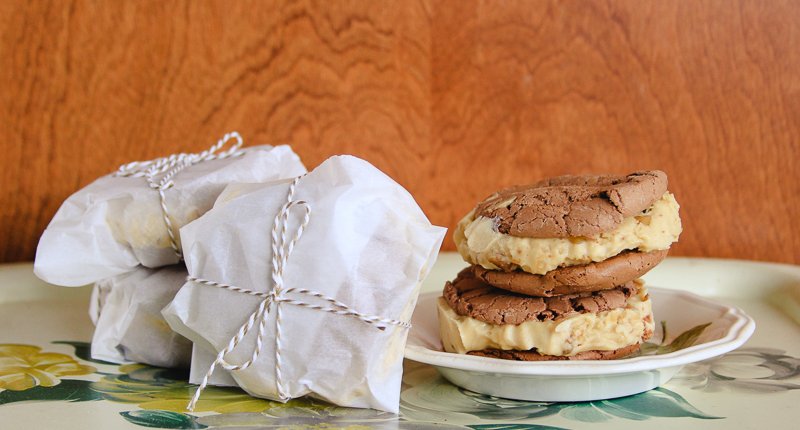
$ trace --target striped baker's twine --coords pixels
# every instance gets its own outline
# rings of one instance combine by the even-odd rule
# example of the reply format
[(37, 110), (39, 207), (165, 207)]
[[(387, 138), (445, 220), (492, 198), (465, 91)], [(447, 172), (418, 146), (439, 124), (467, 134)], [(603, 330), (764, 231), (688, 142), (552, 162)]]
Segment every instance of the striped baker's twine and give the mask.
[[(165, 191), (175, 185), (173, 179), (179, 172), (200, 162), (241, 156), (245, 152), (240, 150), (243, 141), (239, 133), (234, 131), (226, 134), (215, 144), (205, 151), (198, 153), (185, 153), (173, 154), (169, 156), (147, 161), (136, 161), (120, 166), (113, 176), (126, 177), (145, 177), (150, 188), (154, 189), (159, 193), (160, 201), (164, 222), (166, 226), (172, 248), (178, 258), (182, 260), (182, 253), (176, 238), (166, 202)], [(222, 152), (216, 153), (231, 140), (237, 141), (231, 147)]]
[[(296, 201), (292, 200), (299, 177), (290, 184), (287, 201), (282, 207), (275, 218), (272, 229), (272, 278), (274, 286), (270, 292), (260, 292), (191, 276), (187, 276), (187, 281), (199, 284), (263, 298), (256, 311), (252, 313), (223, 350), (219, 352), (187, 407), (188, 411), (193, 411), (198, 400), (218, 365), (229, 371), (246, 369), (257, 359), (263, 348), (263, 340), (266, 329), (266, 316), (274, 302), (276, 315), (275, 330), (275, 380), (278, 397), (282, 400), (289, 400), (289, 396), (285, 394), (282, 381), (281, 340), (281, 304), (287, 304), (338, 315), (353, 317), (380, 330), (384, 330), (390, 325), (406, 328), (412, 327), (408, 322), (365, 314), (354, 310), (340, 301), (313, 290), (283, 286), (283, 272), (296, 243), (302, 235), (310, 219), (311, 208), (307, 202), (300, 200)], [(236, 365), (226, 361), (225, 356), (235, 349), (247, 333), (252, 329), (258, 321), (258, 331), (255, 348), (251, 357), (243, 363)], [(292, 235), (291, 239), (287, 241), (287, 228), (289, 212), (294, 207), (304, 207), (303, 219)], [(288, 294), (298, 294), (327, 302), (329, 306), (313, 304), (285, 297)]]

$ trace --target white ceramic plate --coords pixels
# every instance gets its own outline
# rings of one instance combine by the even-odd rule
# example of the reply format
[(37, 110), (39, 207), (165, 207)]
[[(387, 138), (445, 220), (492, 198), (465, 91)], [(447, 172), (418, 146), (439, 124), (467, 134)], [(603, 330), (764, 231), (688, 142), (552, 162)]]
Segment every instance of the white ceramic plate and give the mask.
[(412, 319), (412, 325), (405, 352), (405, 358), (435, 366), (445, 378), (454, 384), (473, 391), (494, 396), (522, 400), (564, 402), (596, 400), (626, 396), (650, 390), (667, 382), (683, 365), (721, 355), (742, 345), (753, 333), (756, 323), (738, 308), (726, 306), (688, 292), (649, 287), (657, 328), (652, 341), (660, 342), (663, 335), (660, 322), (665, 320), (670, 337), (702, 324), (711, 323), (693, 345), (671, 353), (605, 361), (578, 361), (522, 362), (444, 352), (441, 347), (436, 310), (436, 301), (440, 293), (427, 293), (421, 295)]

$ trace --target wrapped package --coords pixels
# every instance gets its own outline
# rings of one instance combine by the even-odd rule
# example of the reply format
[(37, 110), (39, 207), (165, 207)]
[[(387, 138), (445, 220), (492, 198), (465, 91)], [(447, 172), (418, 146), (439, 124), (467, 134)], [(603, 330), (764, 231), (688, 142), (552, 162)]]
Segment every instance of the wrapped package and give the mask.
[(161, 367), (188, 367), (191, 357), (192, 342), (170, 329), (160, 312), (174, 297), (186, 280), (187, 274), (184, 265), (175, 265), (156, 269), (140, 267), (131, 272), (101, 281), (95, 284), (89, 313), (96, 325), (91, 347), (92, 358), (116, 363), (138, 362)]
[[(154, 268), (178, 263), (181, 259), (179, 228), (207, 212), (227, 184), (234, 182), (264, 182), (301, 175), (306, 171), (298, 156), (287, 146), (258, 146), (240, 149), (241, 141), (238, 134), (230, 134), (209, 150), (199, 154), (179, 154), (146, 162), (135, 162), (124, 165), (116, 173), (102, 177), (70, 196), (62, 205), (41, 237), (35, 258), (34, 271), (39, 278), (54, 284), (66, 286), (80, 286), (128, 272), (139, 265)], [(234, 146), (224, 151), (220, 148), (231, 139), (239, 140)]]
[(410, 319), (421, 284), (435, 261), (446, 229), (431, 224), (408, 192), (366, 161), (350, 156), (335, 156), (308, 174), (295, 180), (267, 183), (227, 200), (181, 230), (189, 279), (163, 314), (172, 327), (197, 344), (212, 348), (217, 355), (193, 401), (217, 368), (228, 369), (238, 385), (253, 396), (282, 401), (308, 394), (341, 406), (372, 408), (397, 413), (399, 405), (403, 353)]

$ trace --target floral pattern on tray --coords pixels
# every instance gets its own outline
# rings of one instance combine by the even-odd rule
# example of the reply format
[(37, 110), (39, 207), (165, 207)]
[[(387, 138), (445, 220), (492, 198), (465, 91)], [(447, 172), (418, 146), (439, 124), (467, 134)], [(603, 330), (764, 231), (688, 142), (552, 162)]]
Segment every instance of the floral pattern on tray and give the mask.
[[(58, 352), (48, 352), (34, 345), (0, 344), (0, 407), (13, 407), (14, 403), (24, 401), (59, 401), (76, 402), (100, 400), (130, 405), (130, 410), (120, 413), (122, 419), (141, 427), (174, 429), (223, 428), (251, 429), (262, 428), (397, 428), (548, 429), (564, 428), (541, 423), (549, 417), (560, 417), (580, 427), (582, 423), (615, 420), (646, 420), (652, 418), (690, 418), (704, 420), (723, 418), (698, 409), (673, 390), (663, 387), (629, 397), (590, 402), (570, 403), (529, 402), (505, 399), (474, 393), (454, 386), (444, 380), (431, 366), (406, 361), (400, 416), (374, 410), (341, 408), (310, 398), (294, 399), (285, 404), (251, 397), (237, 388), (209, 387), (193, 414), (186, 413), (185, 407), (196, 386), (188, 383), (186, 372), (157, 368), (140, 364), (118, 365), (89, 359), (89, 344), (82, 342), (53, 342), (73, 346), (75, 357)], [(800, 389), (800, 359), (777, 349), (743, 348), (720, 357), (687, 366), (670, 382), (671, 386), (707, 391), (738, 390), (766, 393)]]

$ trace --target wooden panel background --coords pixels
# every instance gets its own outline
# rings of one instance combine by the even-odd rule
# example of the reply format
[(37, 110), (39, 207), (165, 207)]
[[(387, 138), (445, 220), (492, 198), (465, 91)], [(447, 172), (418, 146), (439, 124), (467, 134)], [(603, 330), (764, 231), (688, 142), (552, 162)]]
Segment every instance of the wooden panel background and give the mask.
[[(332, 154), (349, 153), (368, 159), (410, 190), (434, 223), (451, 227), (474, 203), (499, 187), (566, 173), (616, 172), (659, 167), (670, 174), (670, 186), (681, 203), (685, 229), (673, 255), (730, 257), (800, 263), (800, 29), (800, 3), (788, 1), (525, 1), (337, 1), (333, 2), (81, 1), (0, 1), (0, 261), (31, 260), (38, 236), (65, 197), (123, 162), (206, 148), (228, 130), (239, 130), (248, 143), (290, 143), (311, 168)], [(444, 248), (454, 249), (449, 237)]]

